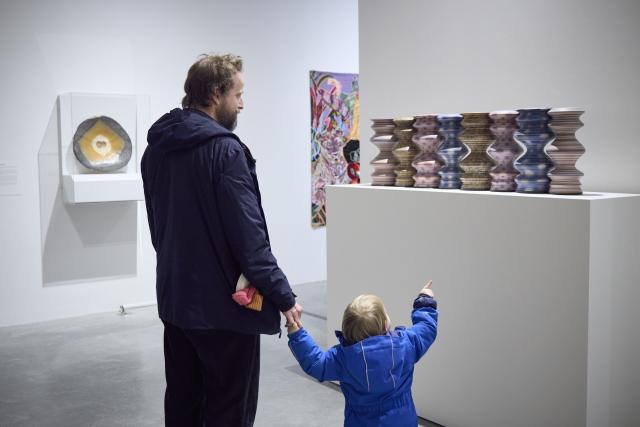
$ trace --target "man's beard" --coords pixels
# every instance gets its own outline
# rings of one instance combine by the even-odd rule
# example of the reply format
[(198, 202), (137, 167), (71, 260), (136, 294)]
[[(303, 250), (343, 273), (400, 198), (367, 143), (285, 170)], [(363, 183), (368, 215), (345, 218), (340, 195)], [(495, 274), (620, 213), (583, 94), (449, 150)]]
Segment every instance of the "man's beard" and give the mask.
[(228, 109), (223, 106), (218, 112), (217, 117), (218, 120), (221, 125), (230, 131), (232, 131), (236, 128), (237, 124), (237, 118), (238, 114), (235, 109)]

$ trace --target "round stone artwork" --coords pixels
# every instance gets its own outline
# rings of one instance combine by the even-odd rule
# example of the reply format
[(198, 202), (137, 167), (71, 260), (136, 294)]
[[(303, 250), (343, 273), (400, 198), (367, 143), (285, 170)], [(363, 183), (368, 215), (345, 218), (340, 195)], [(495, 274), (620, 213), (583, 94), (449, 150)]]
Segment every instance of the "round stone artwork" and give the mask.
[(100, 116), (85, 120), (78, 126), (73, 139), (73, 152), (78, 161), (87, 168), (99, 172), (111, 172), (126, 166), (132, 156), (132, 144), (129, 136), (119, 123), (107, 116)]

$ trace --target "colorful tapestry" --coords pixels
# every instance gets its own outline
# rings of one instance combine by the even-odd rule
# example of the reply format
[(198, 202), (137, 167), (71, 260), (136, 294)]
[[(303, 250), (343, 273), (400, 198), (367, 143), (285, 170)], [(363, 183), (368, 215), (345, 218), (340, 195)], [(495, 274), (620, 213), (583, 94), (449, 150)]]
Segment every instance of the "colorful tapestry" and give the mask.
[(326, 225), (325, 185), (359, 183), (360, 158), (359, 141), (359, 97), (358, 74), (353, 74), (310, 71), (311, 121), (311, 188), (312, 226), (316, 228)]

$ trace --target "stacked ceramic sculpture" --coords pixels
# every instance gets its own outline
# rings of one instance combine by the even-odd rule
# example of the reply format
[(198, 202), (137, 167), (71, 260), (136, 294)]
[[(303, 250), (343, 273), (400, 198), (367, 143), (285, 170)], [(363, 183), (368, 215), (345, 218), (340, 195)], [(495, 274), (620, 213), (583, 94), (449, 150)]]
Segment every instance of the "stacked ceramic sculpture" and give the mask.
[(416, 173), (413, 177), (415, 183), (415, 187), (424, 188), (438, 188), (440, 183), (440, 177), (438, 173), (441, 168), (443, 163), (437, 154), (437, 150), (440, 143), (440, 139), (438, 135), (439, 124), (435, 114), (417, 116), (413, 126), (416, 130), (412, 140), (421, 152), (413, 159), (412, 166), (416, 169)]
[(399, 163), (392, 151), (397, 142), (394, 132), (396, 126), (392, 119), (372, 119), (372, 127), (374, 134), (370, 140), (380, 151), (378, 155), (370, 162), (374, 170), (372, 177), (372, 185), (379, 186), (391, 186), (395, 185), (396, 176), (394, 172)]
[(413, 129), (414, 117), (406, 117), (402, 118), (397, 118), (393, 120), (396, 126), (394, 133), (398, 141), (392, 152), (400, 162), (395, 169), (396, 177), (395, 186), (404, 187), (410, 187), (414, 186), (414, 181), (413, 177), (416, 172), (411, 163), (418, 153), (418, 149), (411, 140), (416, 130)]
[(513, 134), (517, 129), (516, 118), (518, 115), (518, 111), (494, 111), (489, 114), (492, 121), (490, 129), (495, 138), (494, 142), (490, 146), (488, 150), (488, 155), (495, 161), (495, 166), (489, 171), (492, 178), (490, 191), (508, 192), (515, 191), (516, 187), (515, 178), (519, 173), (513, 165), (514, 161), (522, 151), (521, 147), (514, 141)]
[(460, 140), (469, 150), (469, 154), (460, 161), (460, 166), (464, 172), (461, 178), (462, 183), (461, 190), (489, 190), (491, 186), (491, 178), (489, 171), (493, 165), (491, 158), (487, 155), (486, 150), (492, 142), (492, 136), (490, 132), (490, 119), (488, 113), (462, 113), (463, 121), (462, 120), (463, 131), (460, 136)]
[(517, 186), (515, 191), (525, 193), (548, 193), (550, 179), (546, 176), (553, 165), (551, 159), (545, 154), (545, 147), (553, 138), (553, 134), (548, 124), (550, 118), (548, 114), (549, 109), (518, 109), (519, 114), (516, 121), (520, 129), (514, 133), (515, 140), (522, 144), (525, 150), (524, 154), (515, 161), (515, 167), (520, 173), (515, 179)]
[(441, 179), (439, 188), (446, 189), (458, 189), (462, 186), (460, 178), (463, 172), (459, 165), (460, 159), (469, 152), (459, 139), (459, 135), (462, 130), (462, 116), (458, 114), (447, 114), (445, 115), (438, 115), (438, 120), (440, 125), (439, 134), (442, 139), (438, 152), (440, 158), (444, 161), (444, 165), (439, 172)]
[(584, 154), (585, 150), (575, 136), (575, 132), (584, 124), (580, 121), (580, 117), (584, 112), (583, 110), (564, 108), (559, 108), (548, 111), (551, 118), (550, 127), (556, 135), (554, 142), (547, 147), (547, 154), (552, 160), (555, 166), (548, 175), (551, 181), (549, 192), (553, 194), (582, 194), (580, 179), (584, 174), (574, 167), (579, 157)]
[(498, 192), (545, 193), (572, 195), (582, 194), (581, 183), (582, 172), (576, 168), (576, 163), (586, 150), (576, 138), (575, 132), (584, 125), (580, 120), (583, 110), (571, 108), (531, 108), (516, 110), (496, 111), (489, 113), (435, 114), (389, 119), (372, 119), (374, 134), (371, 140), (381, 151), (370, 163), (373, 167), (372, 185), (471, 190), (489, 190)]

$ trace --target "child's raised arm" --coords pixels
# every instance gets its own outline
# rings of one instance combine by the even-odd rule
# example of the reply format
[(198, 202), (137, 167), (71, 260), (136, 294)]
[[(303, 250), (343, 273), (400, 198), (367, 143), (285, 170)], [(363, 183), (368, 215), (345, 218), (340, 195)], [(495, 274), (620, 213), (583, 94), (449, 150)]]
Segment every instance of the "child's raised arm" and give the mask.
[(437, 303), (434, 298), (434, 294), (431, 288), (432, 284), (430, 280), (422, 289), (413, 304), (412, 320), (413, 326), (407, 329), (407, 334), (414, 346), (415, 350), (415, 363), (423, 356), (434, 341), (437, 335), (437, 324), (438, 318)]
[(289, 347), (303, 370), (309, 375), (315, 378), (319, 381), (330, 381), (339, 380), (338, 376), (340, 368), (336, 358), (337, 350), (335, 346), (326, 351), (322, 351), (305, 329), (301, 328), (289, 334)]

